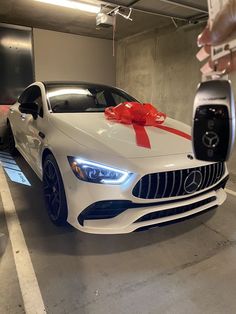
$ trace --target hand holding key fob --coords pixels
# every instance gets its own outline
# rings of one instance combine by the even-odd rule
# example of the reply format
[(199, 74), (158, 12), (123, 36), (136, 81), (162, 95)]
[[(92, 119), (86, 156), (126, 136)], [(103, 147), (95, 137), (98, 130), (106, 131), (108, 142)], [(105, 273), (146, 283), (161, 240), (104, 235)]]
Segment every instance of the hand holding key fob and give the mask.
[(230, 81), (226, 80), (213, 80), (200, 83), (194, 100), (193, 123), (192, 136), (193, 134), (193, 149), (196, 158), (200, 160), (216, 162), (228, 160), (233, 147), (235, 134), (235, 108), (233, 95)]

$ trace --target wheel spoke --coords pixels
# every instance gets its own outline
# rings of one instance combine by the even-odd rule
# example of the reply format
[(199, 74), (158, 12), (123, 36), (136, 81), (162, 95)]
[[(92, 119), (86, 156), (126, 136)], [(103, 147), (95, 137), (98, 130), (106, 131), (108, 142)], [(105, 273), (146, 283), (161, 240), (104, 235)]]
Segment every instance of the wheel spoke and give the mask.
[(55, 193), (52, 198), (52, 204), (56, 203), (54, 202), (58, 203), (59, 201), (59, 195), (56, 193)]
[(51, 195), (52, 191), (52, 190), (48, 185), (46, 188), (46, 186), (43, 188), (45, 196), (47, 196)]
[(57, 170), (54, 165), (50, 160), (47, 160), (45, 166), (44, 164), (43, 183), (43, 187), (44, 195), (47, 207), (48, 210), (52, 220), (55, 221), (60, 217), (61, 207), (62, 198), (61, 197), (61, 189), (59, 180), (57, 172)]

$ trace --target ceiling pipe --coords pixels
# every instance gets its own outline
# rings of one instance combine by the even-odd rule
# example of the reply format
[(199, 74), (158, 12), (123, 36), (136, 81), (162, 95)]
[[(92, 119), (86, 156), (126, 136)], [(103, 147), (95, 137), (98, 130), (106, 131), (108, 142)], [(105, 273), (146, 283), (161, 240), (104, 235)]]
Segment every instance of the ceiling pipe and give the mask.
[(192, 10), (203, 13), (208, 13), (208, 11), (199, 7), (194, 6), (187, 4), (183, 2), (177, 1), (179, 2), (172, 0), (158, 0), (172, 5), (173, 5), (181, 7)]
[(208, 14), (196, 14), (198, 15), (194, 15), (190, 17), (188, 17), (189, 24), (190, 23), (192, 23), (204, 20), (208, 20), (209, 16)]
[(141, 1), (139, 0), (132, 0), (134, 1), (130, 1), (132, 2), (128, 4), (129, 7), (133, 6), (133, 5), (138, 3), (139, 2)]
[(176, 22), (174, 18), (171, 18), (172, 21), (176, 29), (177, 27), (178, 29), (178, 24)]
[[(188, 21), (188, 18), (187, 18), (180, 16), (176, 15), (168, 14), (158, 11), (152, 11), (143, 9), (139, 9), (135, 7), (135, 8), (133, 7), (134, 10), (138, 12), (154, 15), (169, 18), (173, 18), (177, 20)], [(130, 3), (129, 5), (125, 5), (121, 3), (117, 2), (119, 1), (114, 2), (111, 0), (109, 1), (103, 1), (103, 3), (112, 5), (113, 6), (119, 6), (125, 8), (129, 8), (131, 7)]]

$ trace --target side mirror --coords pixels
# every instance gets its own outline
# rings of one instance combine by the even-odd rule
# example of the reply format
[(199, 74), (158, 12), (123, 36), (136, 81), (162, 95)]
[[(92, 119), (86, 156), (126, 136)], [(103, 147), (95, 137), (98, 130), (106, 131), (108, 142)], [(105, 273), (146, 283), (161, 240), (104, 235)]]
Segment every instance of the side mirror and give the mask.
[(20, 103), (19, 109), (21, 113), (30, 114), (32, 115), (34, 119), (37, 119), (38, 115), (38, 107), (37, 103), (22, 103), (21, 105)]

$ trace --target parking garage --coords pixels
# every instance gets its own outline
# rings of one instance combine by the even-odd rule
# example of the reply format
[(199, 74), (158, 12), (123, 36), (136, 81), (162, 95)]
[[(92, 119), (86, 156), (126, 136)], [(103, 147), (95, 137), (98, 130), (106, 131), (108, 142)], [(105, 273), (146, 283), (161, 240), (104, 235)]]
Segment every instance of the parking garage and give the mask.
[[(20, 1), (13, 0), (0, 2), (0, 63), (1, 67), (0, 90), (0, 313), (56, 313), (139, 313), (236, 313), (234, 292), (236, 283), (235, 266), (236, 220), (235, 207), (236, 187), (235, 152), (234, 148), (227, 163), (198, 160), (193, 152), (191, 132), (194, 99), (198, 83), (202, 80), (202, 64), (196, 56), (198, 52), (197, 37), (204, 29), (209, 17), (207, 1), (124, 0), (110, 1), (46, 1), (42, 0)], [(232, 88), (235, 92), (235, 73), (230, 73)]]

